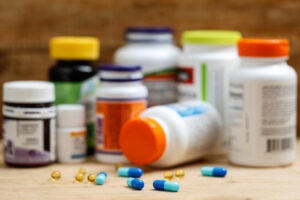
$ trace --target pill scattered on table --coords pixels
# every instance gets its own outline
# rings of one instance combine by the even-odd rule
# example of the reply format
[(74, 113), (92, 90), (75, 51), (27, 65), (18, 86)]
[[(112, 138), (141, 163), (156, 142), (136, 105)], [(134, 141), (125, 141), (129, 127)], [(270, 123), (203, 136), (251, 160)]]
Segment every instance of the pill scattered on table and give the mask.
[(143, 170), (139, 168), (132, 168), (120, 167), (118, 170), (118, 175), (122, 177), (131, 177), (138, 178), (142, 176), (143, 172)]
[(60, 179), (61, 177), (61, 172), (59, 171), (53, 171), (51, 174), (51, 179), (54, 181), (56, 181)]
[(181, 169), (175, 171), (175, 175), (177, 179), (182, 179), (183, 178), (185, 174), (183, 170)]
[(130, 177), (127, 179), (127, 184), (128, 186), (137, 190), (142, 190), (144, 186), (144, 181), (142, 181), (142, 180)]
[(164, 179), (169, 181), (172, 180), (173, 176), (173, 173), (171, 171), (168, 171), (164, 172)]
[(201, 172), (203, 176), (221, 177), (225, 177), (227, 173), (227, 169), (226, 168), (218, 167), (208, 167), (206, 166), (201, 168)]
[(75, 175), (75, 179), (76, 183), (80, 183), (84, 180), (85, 176), (83, 173), (78, 173)]
[(105, 172), (101, 172), (97, 175), (96, 180), (96, 184), (99, 185), (103, 185), (107, 178), (107, 173)]
[(87, 180), (88, 178), (88, 183), (95, 183), (96, 179), (97, 176), (94, 174), (89, 174)]
[(172, 192), (176, 192), (180, 189), (180, 185), (176, 182), (161, 180), (156, 180), (153, 182), (153, 186), (155, 190), (168, 191)]

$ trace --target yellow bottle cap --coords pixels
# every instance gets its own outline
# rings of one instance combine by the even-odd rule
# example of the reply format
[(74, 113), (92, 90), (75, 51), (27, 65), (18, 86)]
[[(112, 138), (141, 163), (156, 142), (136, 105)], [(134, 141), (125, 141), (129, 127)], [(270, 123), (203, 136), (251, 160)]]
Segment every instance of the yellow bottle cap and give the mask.
[(55, 59), (72, 60), (96, 60), (99, 56), (99, 52), (100, 42), (97, 38), (91, 37), (78, 37), (66, 36), (63, 36), (59, 37), (55, 37), (50, 40), (50, 56)]

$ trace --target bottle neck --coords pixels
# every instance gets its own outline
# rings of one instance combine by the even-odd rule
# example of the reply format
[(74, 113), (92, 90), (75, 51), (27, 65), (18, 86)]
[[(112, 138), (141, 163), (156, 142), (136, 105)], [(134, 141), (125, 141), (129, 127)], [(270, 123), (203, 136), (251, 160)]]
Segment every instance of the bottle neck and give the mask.
[(118, 87), (120, 86), (127, 87), (139, 85), (142, 85), (142, 80), (136, 81), (108, 81), (100, 79), (101, 85), (102, 86), (114, 86)]
[(268, 58), (250, 57), (240, 57), (240, 66), (243, 67), (260, 67), (272, 65), (284, 65), (288, 59), (288, 57), (284, 57)]
[(236, 45), (216, 45), (198, 44), (183, 44), (183, 51), (186, 53), (202, 53), (219, 52), (223, 51), (222, 52), (226, 51), (227, 52), (237, 53), (237, 49)]
[(57, 66), (62, 67), (70, 66), (70, 67), (74, 66), (83, 65), (87, 65), (91, 66), (93, 62), (92, 60), (58, 60), (56, 61), (57, 65)]

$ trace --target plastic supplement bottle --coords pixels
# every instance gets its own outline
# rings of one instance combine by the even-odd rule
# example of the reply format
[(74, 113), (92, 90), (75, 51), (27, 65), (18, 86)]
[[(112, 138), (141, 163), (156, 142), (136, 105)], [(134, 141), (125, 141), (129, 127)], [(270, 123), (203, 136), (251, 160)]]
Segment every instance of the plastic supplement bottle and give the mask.
[(55, 97), (54, 86), (51, 82), (35, 81), (16, 81), (12, 82), (6, 82), (3, 86), (3, 127), (4, 149), (4, 159), (6, 164), (14, 166), (25, 167), (33, 167), (47, 165), (51, 163), (55, 160), (55, 117), (56, 113), (53, 104)]
[(126, 36), (126, 45), (118, 49), (114, 56), (114, 62), (123, 65), (138, 65), (142, 66), (144, 77), (143, 82), (148, 89), (149, 93), (148, 105), (150, 106), (170, 103), (177, 102), (177, 94), (176, 71), (178, 59), (180, 51), (173, 43), (172, 29), (165, 27), (132, 27), (127, 29)]
[[(201, 31), (185, 31), (182, 36), (183, 50), (179, 60), (178, 85), (179, 101), (198, 99), (210, 103), (218, 109), (225, 126), (226, 114), (225, 112), (228, 99), (228, 90), (229, 72), (238, 66), (238, 59), (236, 43), (241, 38), (241, 34), (236, 31), (219, 31), (203, 30)], [(219, 147), (215, 151), (215, 153), (222, 153), (227, 151), (228, 147), (228, 138), (226, 128), (224, 126), (224, 139), (221, 138)]]
[(99, 41), (97, 38), (89, 37), (70, 37), (67, 36), (63, 37), (55, 37), (50, 40), (50, 55), (53, 59), (57, 60), (55, 65), (50, 69), (49, 78), (55, 84), (56, 100), (55, 102), (57, 105), (62, 104), (77, 104), (79, 103), (85, 105), (86, 109), (88, 140), (88, 149), (89, 153), (94, 152), (94, 110), (94, 101), (96, 88), (99, 84), (97, 75), (98, 71), (93, 65), (93, 63), (99, 56)]
[(119, 144), (119, 136), (122, 125), (129, 120), (138, 116), (147, 106), (147, 88), (142, 83), (142, 79), (143, 77), (140, 66), (128, 66), (106, 65), (102, 65), (100, 68), (100, 75), (101, 85), (97, 91), (96, 110), (96, 157), (98, 161), (109, 163), (121, 163), (128, 162), (122, 153)]
[(57, 107), (57, 122), (58, 126), (57, 131), (57, 153), (58, 161), (64, 163), (77, 163), (82, 162), (86, 159), (87, 149), (86, 139), (87, 133), (85, 124), (85, 109), (83, 105), (77, 104), (62, 104)]
[(135, 164), (142, 165), (148, 165), (159, 167), (169, 167), (199, 159), (211, 152), (220, 136), (221, 126), (219, 114), (214, 107), (207, 103), (196, 101), (187, 101), (178, 103), (152, 107), (144, 111), (139, 118), (133, 119), (127, 122), (122, 128), (119, 141), (122, 151), (128, 160)]
[(230, 134), (230, 147), (229, 158), (231, 162), (240, 165), (260, 167), (268, 167), (285, 165), (291, 163), (295, 160), (296, 146), (296, 117), (297, 77), (295, 71), (286, 62), (289, 55), (289, 47), (288, 40), (282, 39), (243, 39), (238, 42), (238, 49), (241, 60), (241, 67), (234, 71), (230, 78), (229, 94), (230, 94), (229, 102)]

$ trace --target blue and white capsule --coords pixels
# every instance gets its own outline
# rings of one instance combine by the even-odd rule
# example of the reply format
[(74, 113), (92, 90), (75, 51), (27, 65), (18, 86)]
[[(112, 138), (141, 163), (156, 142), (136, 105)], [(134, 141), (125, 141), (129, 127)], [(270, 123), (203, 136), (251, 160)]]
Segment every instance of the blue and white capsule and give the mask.
[(204, 166), (206, 167), (202, 167), (201, 172), (203, 176), (221, 177), (225, 177), (227, 173), (227, 169), (226, 168), (218, 167), (210, 167)]
[(96, 180), (96, 184), (99, 185), (103, 185), (107, 178), (107, 173), (105, 172), (101, 172), (97, 175)]
[(153, 185), (154, 189), (163, 191), (178, 192), (179, 188), (180, 190), (180, 185), (176, 182), (161, 180), (155, 180), (153, 183)]
[(137, 190), (142, 190), (144, 186), (144, 181), (142, 181), (142, 180), (130, 177), (127, 179), (127, 184), (128, 186)]
[(131, 177), (138, 178), (142, 176), (143, 172), (143, 170), (139, 168), (131, 168), (121, 167), (119, 168), (118, 169), (118, 175), (122, 177)]

